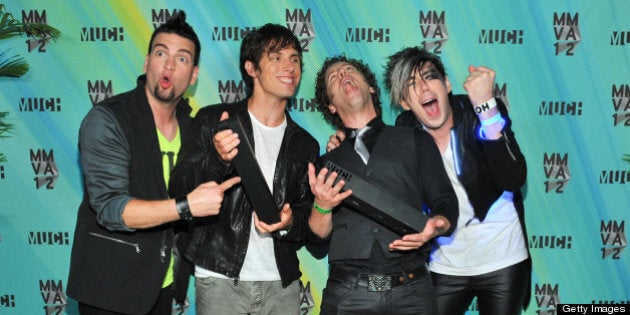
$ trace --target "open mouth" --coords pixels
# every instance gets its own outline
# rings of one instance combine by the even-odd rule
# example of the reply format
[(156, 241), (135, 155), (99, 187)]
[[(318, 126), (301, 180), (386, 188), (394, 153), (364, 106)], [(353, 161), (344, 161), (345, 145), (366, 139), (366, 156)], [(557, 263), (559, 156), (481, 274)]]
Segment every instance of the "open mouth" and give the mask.
[(342, 84), (342, 88), (346, 93), (350, 91), (349, 90), (357, 88), (356, 87), (354, 83), (351, 79), (352, 78), (347, 78), (341, 82)]
[(423, 109), (430, 115), (435, 115), (439, 114), (439, 111), (438, 100), (434, 98), (433, 98), (423, 102), (422, 105)]
[(160, 80), (160, 84), (162, 88), (166, 89), (172, 86), (173, 83), (172, 82), (169, 76), (163, 76)]

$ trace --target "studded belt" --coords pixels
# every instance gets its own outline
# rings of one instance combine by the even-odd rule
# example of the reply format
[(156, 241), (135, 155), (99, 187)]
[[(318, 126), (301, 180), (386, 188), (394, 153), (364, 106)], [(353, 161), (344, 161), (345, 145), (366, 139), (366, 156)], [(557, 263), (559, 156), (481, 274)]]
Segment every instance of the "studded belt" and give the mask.
[(350, 271), (337, 267), (331, 268), (330, 274), (330, 278), (350, 283), (367, 288), (367, 291), (371, 291), (375, 292), (391, 290), (398, 286), (415, 281), (428, 272), (425, 265), (418, 266), (419, 267), (409, 271), (385, 274), (363, 273), (358, 273)]

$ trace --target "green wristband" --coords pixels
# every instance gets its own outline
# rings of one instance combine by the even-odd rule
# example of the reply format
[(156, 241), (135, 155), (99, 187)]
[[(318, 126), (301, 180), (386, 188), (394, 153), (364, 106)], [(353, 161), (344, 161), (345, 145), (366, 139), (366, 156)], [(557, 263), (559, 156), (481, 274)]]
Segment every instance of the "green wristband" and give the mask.
[(321, 208), (318, 204), (314, 202), (313, 205), (313, 206), (315, 209), (317, 211), (322, 214), (328, 214), (332, 212), (332, 209), (327, 209)]

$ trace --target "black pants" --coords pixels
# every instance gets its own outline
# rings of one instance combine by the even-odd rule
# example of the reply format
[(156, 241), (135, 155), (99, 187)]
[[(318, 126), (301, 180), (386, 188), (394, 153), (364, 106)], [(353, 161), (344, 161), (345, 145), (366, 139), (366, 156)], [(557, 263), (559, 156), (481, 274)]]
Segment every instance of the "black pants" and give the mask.
[(367, 287), (350, 282), (330, 277), (323, 292), (321, 310), (320, 315), (344, 315), (349, 314), (372, 315), (380, 314), (395, 315), (408, 314), (412, 315), (427, 314), (436, 314), (435, 293), (430, 274), (426, 269), (423, 274), (418, 274), (414, 281), (397, 286), (389, 290), (375, 292), (369, 291)]
[[(174, 290), (172, 284), (167, 287), (162, 289), (158, 298), (156, 302), (153, 307), (147, 315), (171, 315), (173, 311), (173, 306)], [(124, 313), (119, 313), (110, 311), (92, 306), (84, 303), (79, 303), (79, 314), (84, 315), (120, 315)]]
[(438, 315), (449, 315), (464, 314), (474, 297), (477, 297), (479, 315), (504, 315), (521, 314), (523, 303), (527, 289), (529, 273), (527, 260), (493, 272), (476, 276), (454, 276), (432, 273), (433, 281), (437, 291)]

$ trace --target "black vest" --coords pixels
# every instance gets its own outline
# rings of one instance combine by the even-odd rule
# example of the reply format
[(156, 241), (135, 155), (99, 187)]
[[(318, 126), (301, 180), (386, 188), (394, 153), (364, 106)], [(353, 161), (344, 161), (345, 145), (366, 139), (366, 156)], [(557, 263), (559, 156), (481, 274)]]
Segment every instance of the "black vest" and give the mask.
[[(363, 163), (350, 141), (344, 141), (340, 146), (321, 159), (330, 160), (347, 170), (386, 190), (395, 197), (417, 208), (420, 216), (422, 209), (422, 186), (415, 174), (419, 173), (419, 164), (415, 152), (414, 132), (413, 128), (396, 128), (386, 125), (381, 132), (372, 151), (367, 166)], [(393, 241), (402, 237), (382, 225), (356, 212), (343, 202), (333, 214), (333, 226), (328, 261), (359, 259), (368, 259), (375, 244), (381, 249), (387, 259), (397, 258), (407, 255), (415, 255), (422, 256), (429, 249), (424, 247), (420, 249), (406, 252), (389, 252), (388, 245)]]

